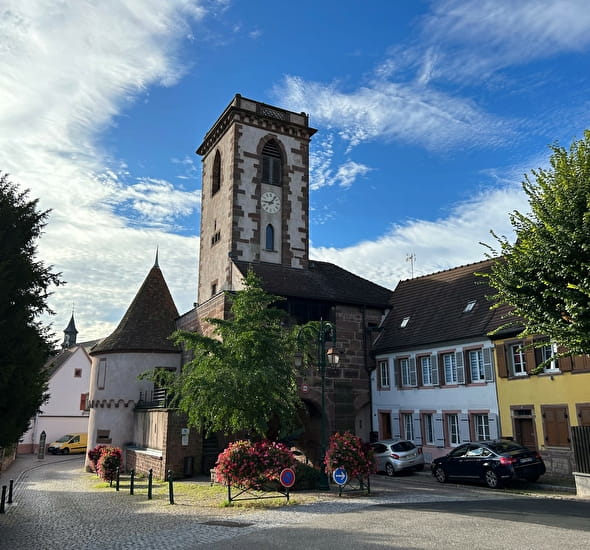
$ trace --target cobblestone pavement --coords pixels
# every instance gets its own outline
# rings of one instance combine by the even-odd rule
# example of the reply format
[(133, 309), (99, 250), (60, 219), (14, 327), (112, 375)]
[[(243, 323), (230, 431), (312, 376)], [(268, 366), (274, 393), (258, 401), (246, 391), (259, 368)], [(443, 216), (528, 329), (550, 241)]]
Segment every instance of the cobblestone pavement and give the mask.
[[(6, 506), (6, 513), (0, 516), (0, 549), (76, 549), (94, 547), (98, 543), (102, 549), (186, 549), (203, 548), (216, 544), (231, 547), (231, 539), (273, 527), (296, 526), (309, 522), (310, 514), (325, 515), (356, 511), (371, 505), (401, 502), (426, 502), (457, 501), (465, 498), (465, 492), (441, 491), (425, 486), (423, 490), (402, 491), (378, 490), (376, 495), (346, 499), (335, 496), (314, 504), (259, 510), (205, 512), (194, 506), (164, 504), (161, 500), (146, 501), (145, 497), (97, 488), (95, 478), (82, 471), (83, 458), (57, 459), (52, 456), (52, 461), (20, 474), (15, 484), (14, 503)], [(488, 492), (487, 499), (506, 498), (504, 494)], [(382, 480), (381, 487), (388, 487), (388, 480)]]

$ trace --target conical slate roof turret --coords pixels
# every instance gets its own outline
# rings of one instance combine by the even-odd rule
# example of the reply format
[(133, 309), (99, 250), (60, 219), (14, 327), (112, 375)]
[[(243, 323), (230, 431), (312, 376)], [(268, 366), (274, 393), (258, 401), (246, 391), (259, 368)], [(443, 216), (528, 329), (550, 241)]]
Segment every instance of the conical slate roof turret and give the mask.
[(76, 345), (76, 340), (78, 332), (75, 326), (74, 317), (73, 312), (71, 318), (67, 326), (64, 330), (64, 339), (62, 344), (62, 348), (65, 349), (72, 347)]
[(177, 352), (181, 351), (167, 338), (175, 331), (175, 321), (178, 316), (178, 312), (161, 271), (156, 263), (151, 269), (120, 323), (113, 333), (93, 348), (90, 354), (128, 352)]

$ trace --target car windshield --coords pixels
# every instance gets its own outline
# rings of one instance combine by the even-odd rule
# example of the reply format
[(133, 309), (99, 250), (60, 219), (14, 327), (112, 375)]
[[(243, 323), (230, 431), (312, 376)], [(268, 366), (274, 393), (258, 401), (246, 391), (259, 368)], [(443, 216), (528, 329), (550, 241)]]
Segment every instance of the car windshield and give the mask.
[(488, 444), (489, 448), (498, 453), (505, 453), (517, 451), (526, 451), (526, 448), (514, 442), (507, 440), (501, 440)]
[(71, 435), (65, 435), (58, 439), (57, 442), (66, 442), (70, 440), (73, 436)]
[(412, 443), (408, 441), (401, 441), (399, 442), (391, 445), (392, 450), (395, 451), (399, 452), (410, 451), (414, 449), (416, 446)]

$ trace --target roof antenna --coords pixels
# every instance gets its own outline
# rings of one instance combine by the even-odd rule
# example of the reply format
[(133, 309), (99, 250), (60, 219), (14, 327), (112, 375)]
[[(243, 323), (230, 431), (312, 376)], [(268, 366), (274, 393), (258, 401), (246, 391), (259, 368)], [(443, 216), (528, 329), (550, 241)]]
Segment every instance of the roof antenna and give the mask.
[(159, 268), (158, 258), (159, 248), (157, 245), (156, 251), (154, 267), (157, 268)]
[(411, 279), (413, 279), (414, 275), (414, 263), (416, 260), (416, 256), (414, 252), (407, 254), (406, 258), (406, 262), (410, 262), (411, 270)]

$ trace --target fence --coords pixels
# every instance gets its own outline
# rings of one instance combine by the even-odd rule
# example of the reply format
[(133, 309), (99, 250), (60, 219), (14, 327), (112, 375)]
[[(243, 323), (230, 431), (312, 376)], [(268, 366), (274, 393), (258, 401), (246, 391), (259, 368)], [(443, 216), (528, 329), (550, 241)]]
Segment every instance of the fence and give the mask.
[(571, 428), (572, 434), (572, 441), (575, 460), (576, 464), (577, 472), (590, 474), (590, 426), (576, 426)]

